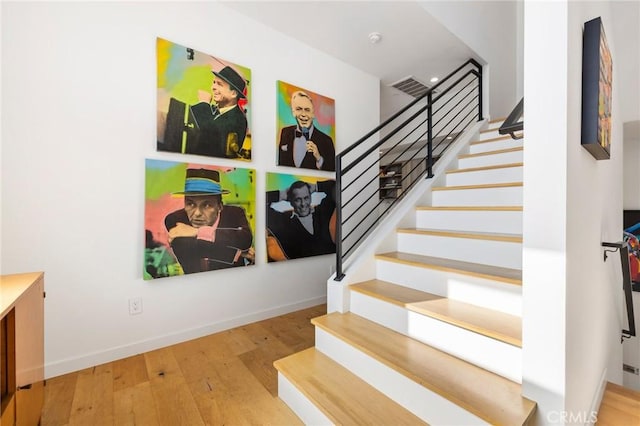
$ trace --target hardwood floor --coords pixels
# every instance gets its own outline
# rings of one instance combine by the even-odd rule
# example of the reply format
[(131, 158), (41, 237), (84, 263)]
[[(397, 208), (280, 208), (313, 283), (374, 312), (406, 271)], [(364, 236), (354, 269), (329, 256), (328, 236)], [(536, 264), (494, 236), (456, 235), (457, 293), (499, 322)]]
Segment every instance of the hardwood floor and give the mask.
[(605, 392), (601, 403), (596, 425), (601, 426), (640, 425), (640, 392), (608, 382), (606, 386)]
[(314, 327), (309, 320), (326, 313), (326, 304), (314, 307), (218, 333), (190, 341), (46, 380), (42, 426), (85, 425), (138, 425), (142, 426), (163, 425), (300, 425), (300, 421), (284, 403), (277, 398), (277, 373), (272, 364), (276, 360), (314, 345)]

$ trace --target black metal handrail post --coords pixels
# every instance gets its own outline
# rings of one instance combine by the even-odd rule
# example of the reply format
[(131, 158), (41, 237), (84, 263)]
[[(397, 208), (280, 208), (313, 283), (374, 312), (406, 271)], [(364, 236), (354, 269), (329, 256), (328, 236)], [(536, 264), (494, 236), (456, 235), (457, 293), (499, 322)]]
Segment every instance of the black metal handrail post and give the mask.
[(478, 88), (478, 121), (482, 121), (484, 119), (483, 116), (483, 75), (482, 68), (480, 64), (476, 63), (479, 69), (478, 72), (478, 83), (479, 81)]
[[(342, 238), (342, 173), (336, 173), (335, 204), (338, 208), (336, 208), (336, 227), (335, 234), (336, 256), (336, 276), (335, 281), (341, 281), (344, 276), (342, 269), (342, 252), (343, 254)], [(337, 171), (341, 171), (342, 157), (337, 155), (335, 165)]]
[(613, 243), (609, 242), (602, 242), (601, 245), (607, 248), (614, 248), (614, 250), (604, 250), (604, 262), (608, 259), (607, 252), (612, 252), (619, 251), (620, 255), (623, 281), (623, 291), (625, 295), (627, 318), (629, 329), (622, 329), (621, 344), (625, 338), (628, 338), (636, 336), (635, 316), (632, 292), (632, 283), (630, 275), (629, 256), (628, 245), (625, 241)]
[(427, 178), (431, 178), (434, 176), (432, 168), (433, 162), (433, 128), (432, 124), (433, 116), (432, 93), (433, 92), (429, 92), (427, 99), (427, 166)]

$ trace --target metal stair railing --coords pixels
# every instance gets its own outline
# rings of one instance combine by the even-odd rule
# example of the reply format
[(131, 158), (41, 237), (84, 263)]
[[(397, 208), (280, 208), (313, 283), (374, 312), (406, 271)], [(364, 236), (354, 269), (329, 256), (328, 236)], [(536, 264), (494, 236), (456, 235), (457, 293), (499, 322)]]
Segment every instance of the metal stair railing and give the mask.
[(524, 129), (524, 123), (523, 119), (524, 111), (524, 98), (522, 98), (503, 123), (498, 130), (500, 135), (504, 135), (508, 134), (511, 135), (512, 139), (518, 140), (523, 138), (523, 134), (515, 132), (522, 132)]
[[(336, 281), (340, 281), (344, 276), (343, 266), (345, 261), (410, 189), (423, 179), (433, 178), (433, 166), (451, 144), (470, 126), (483, 119), (482, 104), (482, 67), (475, 59), (469, 59), (422, 95), (394, 114), (349, 147), (336, 155)], [(385, 197), (385, 188), (381, 187), (380, 176), (391, 174), (391, 170), (396, 170), (401, 166), (397, 182), (398, 190), (397, 196)]]

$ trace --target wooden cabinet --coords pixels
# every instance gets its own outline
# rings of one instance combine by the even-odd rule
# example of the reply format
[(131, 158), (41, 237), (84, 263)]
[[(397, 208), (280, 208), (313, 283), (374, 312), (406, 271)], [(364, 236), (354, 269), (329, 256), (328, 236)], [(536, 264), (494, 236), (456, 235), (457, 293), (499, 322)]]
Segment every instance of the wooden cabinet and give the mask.
[(0, 276), (0, 307), (2, 314), (0, 325), (0, 351), (1, 355), (0, 370), (0, 394), (1, 404), (0, 425), (5, 426), (9, 425), (32, 426), (39, 424), (44, 400), (44, 273), (31, 273)]
[(403, 166), (401, 163), (396, 163), (381, 167), (379, 181), (380, 188), (379, 193), (380, 199), (394, 199), (399, 197), (403, 190), (402, 186)]
[(397, 199), (404, 191), (408, 189), (412, 182), (420, 178), (421, 175), (425, 173), (426, 169), (425, 159), (414, 159), (407, 161), (389, 164), (380, 167), (379, 185), (379, 193), (380, 199)]

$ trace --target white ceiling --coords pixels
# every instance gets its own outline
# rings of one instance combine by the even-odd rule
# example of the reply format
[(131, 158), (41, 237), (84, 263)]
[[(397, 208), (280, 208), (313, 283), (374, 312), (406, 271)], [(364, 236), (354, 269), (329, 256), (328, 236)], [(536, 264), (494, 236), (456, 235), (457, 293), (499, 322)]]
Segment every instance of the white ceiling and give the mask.
[[(413, 1), (224, 1), (225, 5), (249, 17), (379, 78), (381, 82), (381, 117), (386, 117), (414, 98), (386, 86), (408, 76), (412, 76), (429, 86), (431, 77), (443, 77), (472, 56), (479, 60), (468, 47), (430, 15), (420, 4)], [(378, 32), (383, 36), (378, 44), (371, 44), (368, 35), (372, 32)]]

